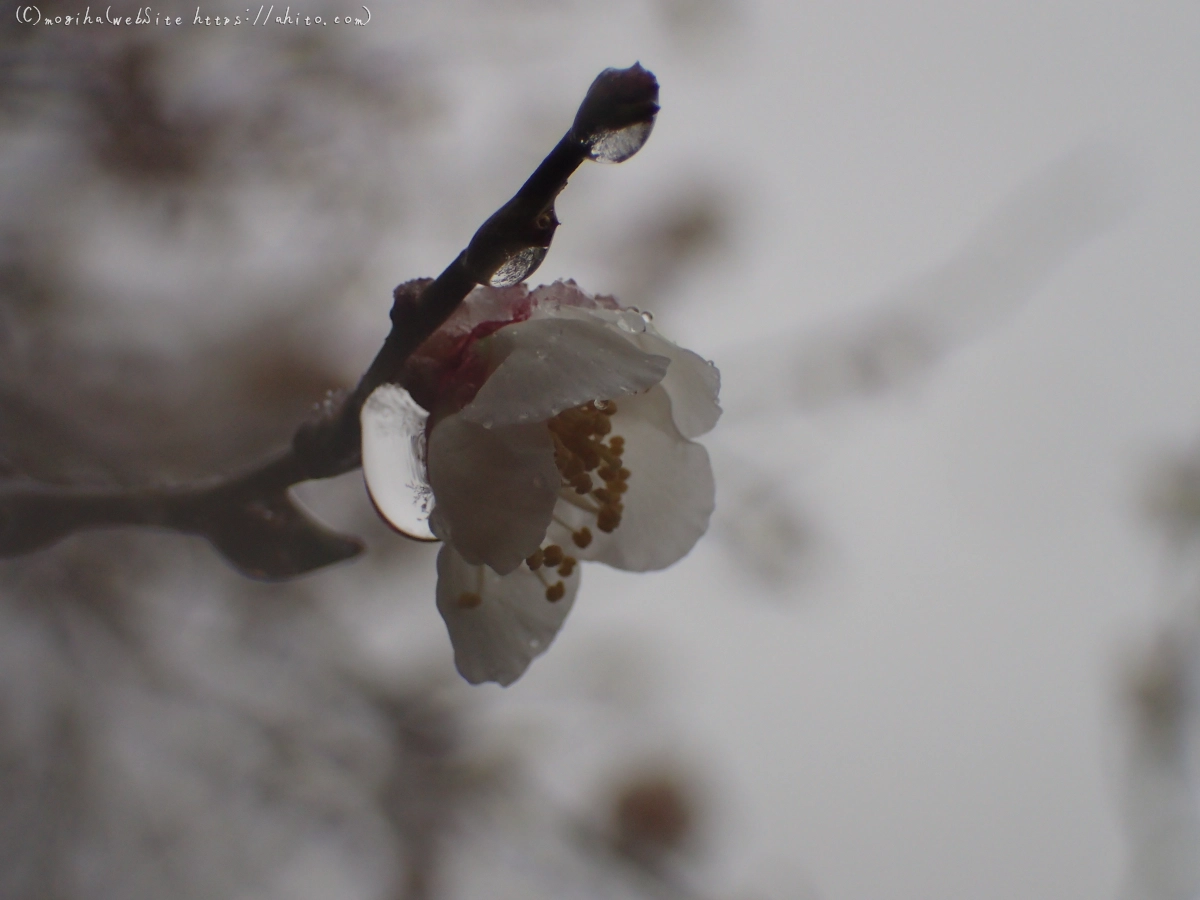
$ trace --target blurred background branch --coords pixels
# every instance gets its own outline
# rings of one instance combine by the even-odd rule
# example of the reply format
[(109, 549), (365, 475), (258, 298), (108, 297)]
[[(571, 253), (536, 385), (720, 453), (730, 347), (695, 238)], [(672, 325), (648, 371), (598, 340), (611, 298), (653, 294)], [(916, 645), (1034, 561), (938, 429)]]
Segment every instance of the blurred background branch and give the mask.
[[(298, 897), (427, 898), (453, 896), (473, 846), (466, 826), (514, 803), (528, 812), (519, 836), (508, 820), (495, 833), (543, 844), (575, 810), (545, 816), (544, 797), (527, 793), (520, 748), (498, 746), (481, 723), (480, 707), (449, 682), (444, 634), (423, 632), (398, 673), (364, 652), (355, 616), (383, 595), (391, 608), (434, 611), (421, 548), (391, 540), (351, 571), (270, 587), (232, 576), (191, 541), (154, 535), (160, 527), (206, 537), (243, 575), (278, 580), (356, 555), (363, 544), (318, 523), (289, 491), (299, 481), (338, 475), (357, 466), (357, 407), (474, 285), (519, 256), (528, 275), (544, 255), (557, 224), (553, 202), (573, 171), (616, 133), (653, 121), (658, 84), (638, 66), (631, 91), (607, 72), (592, 88), (568, 134), (513, 199), (487, 221), (442, 279), (406, 282), (393, 295), (392, 334), (371, 365), (365, 347), (378, 342), (366, 264), (395, 225), (431, 216), (412, 186), (438, 176), (439, 155), (424, 153), (422, 138), (443, 113), (433, 78), (395, 53), (375, 53), (322, 35), (275, 32), (217, 44), (204, 34), (14, 29), (0, 29), (0, 548), (0, 594), (0, 896), (7, 898)], [(614, 881), (641, 897), (676, 879), (659, 875), (649, 887), (621, 861), (567, 841), (555, 850), (589, 884)], [(336, 505), (341, 527), (384, 536), (356, 481), (353, 498)], [(594, 827), (608, 835), (606, 799), (600, 798)], [(71, 537), (74, 530), (151, 525)]]
[[(1197, 223), (1196, 12), (1185, 5), (1046, 3), (782, 4), (765, 0), (615, 0), (608, 4), (454, 1), (391, 7), (364, 29), (34, 29), (0, 21), (0, 484), (95, 495), (231, 481), (282, 452), (313, 408), (351, 393), (380, 347), (381, 300), (403, 274), (449, 259), (561, 133), (589, 80), (611, 59), (651, 59), (667, 90), (652, 149), (615, 175), (581, 171), (554, 207), (564, 222), (539, 277), (566, 277), (645, 309), (722, 368), (726, 417), (711, 446), (719, 490), (714, 533), (681, 567), (635, 579), (593, 572), (552, 654), (515, 689), (469, 691), (457, 682), (433, 597), (431, 549), (393, 538), (369, 507), (358, 475), (299, 483), (287, 493), (300, 512), (369, 543), (356, 562), (271, 586), (237, 576), (202, 539), (138, 527), (86, 531), (0, 565), (0, 892), (11, 898), (273, 898), (676, 897), (827, 897), (1180, 898), (1195, 888), (1197, 796), (1195, 472)], [(1145, 446), (1185, 447), (1158, 466), (1148, 491), (1154, 538), (1125, 502)], [(1137, 204), (1130, 202), (1125, 152), (1139, 170)]]

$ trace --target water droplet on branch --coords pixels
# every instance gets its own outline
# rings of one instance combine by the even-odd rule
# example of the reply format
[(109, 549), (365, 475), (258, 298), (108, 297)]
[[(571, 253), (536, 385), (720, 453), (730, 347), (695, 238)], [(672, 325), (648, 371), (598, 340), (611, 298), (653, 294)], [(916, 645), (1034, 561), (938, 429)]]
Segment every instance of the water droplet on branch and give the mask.
[(654, 120), (639, 122), (621, 129), (603, 132), (596, 135), (590, 146), (589, 158), (595, 161), (609, 163), (620, 163), (637, 153), (646, 142), (653, 128)]
[(535, 271), (544, 259), (548, 251), (548, 247), (530, 247), (519, 251), (507, 259), (492, 275), (489, 280), (490, 287), (508, 287), (518, 284)]

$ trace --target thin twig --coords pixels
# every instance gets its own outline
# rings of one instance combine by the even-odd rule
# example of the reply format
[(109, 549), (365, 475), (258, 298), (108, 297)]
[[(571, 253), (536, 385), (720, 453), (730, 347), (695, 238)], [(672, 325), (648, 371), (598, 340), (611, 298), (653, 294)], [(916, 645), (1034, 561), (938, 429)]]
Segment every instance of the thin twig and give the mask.
[[(103, 490), (52, 485), (17, 478), (0, 488), (0, 557), (16, 556), (43, 548), (78, 530), (118, 526), (139, 526), (163, 528), (205, 536), (234, 566), (249, 577), (272, 580), (287, 579), (356, 555), (364, 549), (360, 539), (336, 533), (313, 521), (292, 502), (287, 490), (299, 482), (336, 476), (360, 467), (360, 415), (363, 404), (378, 386), (397, 380), (407, 358), (447, 319), (476, 285), (490, 283), (499, 275), (521, 280), (537, 268), (549, 247), (558, 224), (553, 203), (575, 170), (615, 135), (632, 129), (644, 140), (658, 110), (658, 86), (654, 76), (637, 63), (628, 69), (606, 69), (592, 84), (570, 129), (515, 195), (480, 227), (466, 248), (435, 280), (409, 282), (396, 289), (391, 315), (392, 329), (378, 354), (353, 391), (322, 407), (297, 430), (289, 448), (242, 474), (192, 485)], [(642, 145), (637, 140), (626, 156)]]

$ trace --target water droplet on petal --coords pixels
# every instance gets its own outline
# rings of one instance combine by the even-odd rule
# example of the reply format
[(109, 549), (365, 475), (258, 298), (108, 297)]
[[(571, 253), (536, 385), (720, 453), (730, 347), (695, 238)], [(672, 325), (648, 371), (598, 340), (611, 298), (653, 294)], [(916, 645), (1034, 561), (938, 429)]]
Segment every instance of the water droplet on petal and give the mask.
[(363, 471), (371, 499), (381, 516), (396, 530), (409, 537), (420, 540), (435, 540), (428, 521), (434, 506), (433, 492), (427, 480), (425, 429), (428, 413), (414, 401), (408, 391), (398, 385), (388, 384), (377, 388), (368, 399), (361, 413)]
[(547, 254), (549, 248), (543, 247), (530, 247), (519, 251), (505, 261), (491, 276), (489, 283), (492, 287), (507, 287), (515, 285), (521, 282), (537, 269)]
[(640, 311), (639, 315), (647, 325), (652, 322), (654, 317), (652, 313), (648, 311)]
[(646, 321), (635, 308), (621, 311), (618, 317), (617, 322), (617, 326), (622, 330), (631, 333), (639, 334), (645, 332)]
[(621, 129), (602, 132), (596, 135), (591, 144), (588, 158), (599, 162), (618, 163), (630, 158), (644, 145), (652, 130), (654, 122), (639, 122)]

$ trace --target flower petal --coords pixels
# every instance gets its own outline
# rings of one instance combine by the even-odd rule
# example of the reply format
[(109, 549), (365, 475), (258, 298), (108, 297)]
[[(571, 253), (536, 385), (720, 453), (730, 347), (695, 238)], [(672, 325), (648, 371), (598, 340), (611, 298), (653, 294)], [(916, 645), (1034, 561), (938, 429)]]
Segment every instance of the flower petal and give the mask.
[(552, 286), (539, 288), (530, 295), (535, 303), (533, 317), (556, 317), (578, 320), (601, 321), (614, 333), (646, 352), (669, 359), (670, 365), (661, 383), (671, 400), (673, 418), (683, 437), (694, 438), (708, 432), (714, 427), (722, 412), (718, 402), (720, 373), (714, 364), (662, 337), (646, 317), (635, 309), (615, 308), (600, 305), (598, 301), (612, 298), (592, 298), (572, 283), (555, 282)]
[(722, 412), (718, 399), (720, 384), (720, 373), (714, 364), (695, 353), (664, 339), (651, 328), (644, 333), (631, 336), (632, 340), (646, 352), (667, 357), (671, 361), (668, 370), (661, 384), (670, 398), (673, 419), (681, 434), (687, 438), (693, 438), (708, 432), (714, 427)]
[(546, 599), (546, 584), (525, 566), (502, 577), (484, 566), (471, 566), (447, 543), (438, 555), (437, 607), (446, 624), (455, 653), (456, 669), (472, 685), (492, 680), (506, 687), (522, 675), (532, 660), (547, 649), (558, 632), (573, 604), (579, 585), (579, 568), (563, 580), (565, 592), (561, 599), (553, 602)]
[(554, 460), (552, 439), (543, 423), (489, 429), (455, 414), (440, 421), (429, 431), (428, 476), (437, 501), (429, 522), (435, 535), (454, 545), (470, 564), (486, 564), (502, 575), (512, 571), (540, 545), (551, 518), (560, 479)]
[(549, 285), (542, 285), (530, 292), (529, 297), (534, 307), (535, 315), (539, 307), (545, 310), (552, 310), (562, 307), (577, 307), (590, 310), (600, 309), (611, 310), (622, 309), (614, 298), (607, 295), (594, 295), (582, 290), (572, 278), (565, 280), (557, 280)]
[[(655, 386), (645, 393), (619, 399), (617, 413), (611, 418), (612, 434), (625, 437), (623, 465), (630, 473), (620, 524), (610, 534), (598, 531), (596, 515), (580, 507), (579, 496), (564, 488), (554, 516), (571, 525), (569, 530), (557, 522), (551, 525), (548, 536), (579, 558), (603, 562), (617, 568), (636, 572), (666, 568), (687, 554), (706, 530), (714, 507), (715, 489), (709, 457), (704, 447), (683, 437), (672, 420), (670, 401), (663, 386)], [(577, 550), (570, 532), (587, 526), (593, 537), (588, 547)]]
[(520, 423), (544, 421), (562, 411), (594, 400), (618, 398), (647, 388), (661, 381), (668, 371), (669, 358), (647, 353), (599, 320), (549, 316), (505, 326), (489, 338), (488, 354), (501, 361), (470, 403), (460, 412), (464, 419), (492, 428)]
[(415, 402), (407, 390), (395, 384), (385, 384), (375, 390), (363, 406), (360, 417), (362, 437), (362, 467), (369, 494), (377, 510), (387, 523), (402, 534), (420, 540), (434, 540), (428, 521), (433, 505), (433, 493), (426, 479), (426, 446), (425, 429), (428, 413)]

